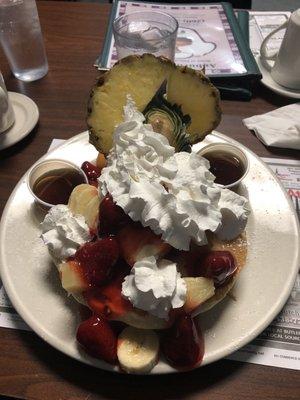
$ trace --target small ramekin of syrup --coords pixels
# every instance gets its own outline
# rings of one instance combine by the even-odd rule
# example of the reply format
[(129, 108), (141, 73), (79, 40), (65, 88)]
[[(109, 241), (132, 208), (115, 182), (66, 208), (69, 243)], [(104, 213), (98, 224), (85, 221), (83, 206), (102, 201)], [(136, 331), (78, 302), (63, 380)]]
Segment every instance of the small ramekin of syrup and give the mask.
[(46, 210), (57, 204), (67, 204), (70, 195), (73, 189), (78, 185), (84, 183), (88, 183), (88, 180), (84, 172), (76, 165), (68, 161), (56, 159), (49, 160), (45, 160), (35, 165), (30, 171), (28, 177), (28, 186), (31, 193), (36, 201), (42, 208)]
[(247, 156), (241, 149), (234, 145), (227, 143), (212, 143), (199, 150), (198, 154), (202, 156), (208, 160), (210, 164), (210, 171), (216, 178), (214, 182), (227, 188), (233, 188), (239, 184), (248, 172), (249, 164)]

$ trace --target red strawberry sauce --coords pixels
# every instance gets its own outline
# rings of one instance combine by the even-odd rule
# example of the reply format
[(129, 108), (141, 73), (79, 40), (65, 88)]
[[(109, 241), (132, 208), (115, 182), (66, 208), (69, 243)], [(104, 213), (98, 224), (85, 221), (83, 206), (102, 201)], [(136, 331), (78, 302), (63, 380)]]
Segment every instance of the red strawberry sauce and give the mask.
[(95, 314), (100, 315), (109, 320), (113, 319), (117, 319), (119, 316), (123, 315), (132, 308), (132, 304), (126, 299), (121, 295), (122, 285), (125, 276), (129, 274), (130, 270), (125, 267), (121, 263), (118, 265), (119, 269), (119, 273), (108, 283), (100, 288), (96, 287), (92, 287), (84, 293), (84, 296), (88, 305)]

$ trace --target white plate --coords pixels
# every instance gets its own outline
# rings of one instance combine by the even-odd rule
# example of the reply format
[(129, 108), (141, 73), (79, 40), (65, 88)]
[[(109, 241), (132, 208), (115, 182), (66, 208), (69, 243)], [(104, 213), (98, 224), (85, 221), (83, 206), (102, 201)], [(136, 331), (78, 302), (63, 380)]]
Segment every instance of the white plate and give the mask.
[[(299, 264), (299, 242), (297, 218), (290, 201), (277, 179), (264, 163), (254, 154), (236, 142), (219, 133), (215, 133), (205, 138), (205, 143), (216, 142), (229, 142), (239, 145), (248, 154), (251, 169), (239, 191), (249, 198), (252, 210), (247, 227), (249, 244), (247, 264), (241, 273), (234, 290), (235, 301), (229, 298), (199, 318), (205, 337), (205, 355), (202, 365), (221, 359), (246, 344), (259, 334), (273, 319), (279, 312), (287, 300), (295, 279)], [(77, 326), (80, 320), (79, 307), (64, 291), (61, 287), (57, 271), (51, 261), (46, 248), (39, 237), (39, 216), (35, 209), (33, 199), (30, 195), (26, 183), (27, 172), (17, 185), (6, 206), (2, 217), (0, 235), (1, 253), (1, 276), (6, 290), (15, 308), (31, 328), (42, 338), (57, 349), (78, 360), (108, 370), (113, 370), (112, 366), (90, 357), (78, 348), (75, 337)], [(67, 159), (79, 165), (85, 160), (94, 160), (98, 152), (88, 142), (87, 133), (85, 132), (71, 139), (61, 146), (46, 154), (42, 159), (57, 158)], [(162, 361), (153, 369), (152, 374), (160, 373), (175, 372), (169, 365)]]
[(270, 73), (262, 64), (260, 60), (260, 59), (259, 55), (256, 59), (258, 65), (263, 77), (261, 81), (264, 85), (273, 91), (281, 95), (292, 98), (300, 99), (300, 90), (295, 90), (289, 89), (280, 85), (276, 82), (273, 79)]
[(29, 134), (35, 126), (39, 118), (39, 111), (37, 106), (35, 102), (28, 97), (22, 94), (13, 92), (8, 92), (10, 103), (11, 101), (15, 116), (15, 121), (11, 128), (4, 132), (0, 134), (0, 151), (13, 145), (21, 140)]

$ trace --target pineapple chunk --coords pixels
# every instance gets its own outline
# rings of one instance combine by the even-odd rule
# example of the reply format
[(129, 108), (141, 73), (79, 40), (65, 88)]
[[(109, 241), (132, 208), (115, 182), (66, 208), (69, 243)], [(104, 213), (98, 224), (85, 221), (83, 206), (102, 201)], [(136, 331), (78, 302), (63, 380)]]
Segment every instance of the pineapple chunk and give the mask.
[(221, 114), (219, 102), (219, 94), (217, 90), (204, 75), (189, 68), (178, 67), (169, 60), (148, 54), (140, 56), (129, 56), (121, 60), (110, 70), (101, 75), (96, 85), (92, 90), (88, 106), (87, 122), (90, 133), (90, 142), (100, 151), (107, 154), (111, 148), (113, 141), (112, 137), (115, 126), (123, 121), (123, 108), (126, 103), (126, 98), (128, 94), (133, 98), (139, 111), (143, 111), (165, 79), (168, 79), (167, 98), (172, 104), (176, 103), (182, 106), (184, 113), (189, 113), (193, 121), (188, 131), (192, 143), (199, 141), (208, 133), (212, 131), (219, 123)]
[(67, 261), (69, 262), (64, 262), (59, 265), (59, 270), (61, 278), (62, 287), (69, 293), (80, 293), (88, 289), (88, 283), (81, 270), (79, 264), (74, 261)]
[(203, 303), (214, 295), (215, 291), (214, 284), (213, 280), (208, 278), (202, 277), (186, 277), (188, 278), (183, 278), (186, 284), (187, 290), (186, 301), (183, 307), (186, 312), (190, 313), (195, 310)]

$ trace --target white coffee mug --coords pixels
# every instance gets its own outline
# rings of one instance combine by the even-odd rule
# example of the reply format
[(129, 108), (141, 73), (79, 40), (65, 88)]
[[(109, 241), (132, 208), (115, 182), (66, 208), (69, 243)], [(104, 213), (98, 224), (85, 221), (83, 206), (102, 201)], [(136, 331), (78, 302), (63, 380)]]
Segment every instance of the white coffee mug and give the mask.
[(9, 100), (8, 94), (5, 85), (1, 72), (0, 73), (0, 133), (5, 131), (11, 127), (15, 120), (14, 112), (10, 101)]
[[(261, 45), (260, 50), (260, 60), (263, 65), (270, 73), (272, 78), (279, 84), (285, 87), (296, 90), (300, 89), (300, 8), (292, 13), (290, 19), (266, 36)], [(271, 54), (267, 54), (266, 46), (268, 41), (275, 33), (284, 28), (286, 28), (286, 32), (281, 44), (279, 51)], [(269, 60), (274, 61), (274, 66), (270, 65)]]

